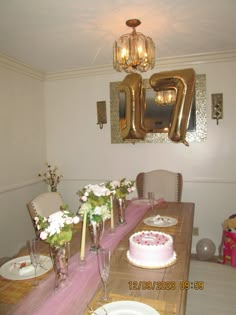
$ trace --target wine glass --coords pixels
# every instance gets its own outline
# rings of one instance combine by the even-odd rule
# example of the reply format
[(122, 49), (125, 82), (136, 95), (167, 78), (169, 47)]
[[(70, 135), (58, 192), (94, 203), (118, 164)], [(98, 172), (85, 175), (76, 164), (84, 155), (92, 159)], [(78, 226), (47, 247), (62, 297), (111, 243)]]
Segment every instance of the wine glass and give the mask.
[(107, 284), (109, 275), (110, 267), (110, 263), (111, 251), (108, 249), (104, 248), (100, 248), (97, 253), (98, 263), (99, 271), (103, 284), (104, 291), (103, 294), (102, 300), (107, 302), (108, 301), (107, 288)]
[(37, 268), (40, 263), (39, 245), (39, 241), (38, 239), (35, 239), (28, 241), (28, 245), (30, 256), (31, 262), (34, 267), (34, 282), (33, 286), (37, 286), (39, 283), (37, 279)]
[(155, 194), (154, 192), (148, 192), (148, 196), (149, 202), (151, 206), (152, 210), (152, 214), (154, 212), (154, 208)]

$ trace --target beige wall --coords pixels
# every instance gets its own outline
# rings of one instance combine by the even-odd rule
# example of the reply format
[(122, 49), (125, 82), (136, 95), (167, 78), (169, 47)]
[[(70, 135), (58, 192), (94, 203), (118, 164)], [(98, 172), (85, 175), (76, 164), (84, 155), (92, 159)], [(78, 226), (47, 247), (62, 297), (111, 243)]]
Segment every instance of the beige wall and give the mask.
[[(196, 204), (194, 225), (199, 228), (199, 236), (193, 238), (193, 252), (197, 241), (201, 238), (210, 237), (218, 246), (221, 236), (221, 222), (230, 214), (236, 212), (235, 200), (236, 174), (235, 158), (236, 154), (235, 137), (235, 125), (236, 109), (234, 95), (236, 76), (236, 61), (216, 62), (211, 61), (203, 64), (195, 64), (175, 65), (176, 70), (185, 67), (193, 67), (197, 74), (206, 74), (207, 96), (207, 141), (203, 143), (191, 143), (189, 148), (181, 144), (170, 143), (160, 144), (111, 144), (110, 132), (109, 97), (109, 82), (123, 80), (125, 73), (119, 74), (115, 73), (93, 76), (85, 76), (68, 79), (59, 76), (57, 79), (49, 80), (45, 83), (47, 142), (48, 159), (59, 160), (66, 180), (61, 184), (60, 188), (75, 210), (79, 203), (75, 192), (86, 183), (126, 177), (134, 179), (138, 172), (156, 169), (167, 169), (182, 172), (184, 179), (183, 201), (192, 201)], [(216, 121), (211, 119), (211, 93), (224, 93), (224, 118), (216, 126)], [(96, 102), (103, 100), (107, 101), (108, 123), (101, 131), (96, 123)], [(158, 62), (157, 69), (149, 73), (144, 74), (142, 78), (148, 78), (152, 73), (165, 70), (165, 68), (158, 69)]]
[(28, 212), (26, 208), (26, 203), (42, 190), (45, 190), (45, 185), (39, 182), (37, 176), (40, 167), (44, 166), (46, 157), (45, 118), (44, 101), (43, 82), (38, 75), (31, 72), (27, 68), (23, 67), (11, 65), (7, 64), (0, 64), (0, 141), (1, 145), (0, 164), (0, 258), (13, 255), (25, 243), (27, 239), (33, 237), (34, 233)]
[[(208, 55), (208, 62), (178, 62), (162, 65), (158, 64), (154, 71), (144, 74), (142, 78), (148, 78), (152, 73), (172, 69), (181, 69), (185, 67), (193, 67), (197, 74), (206, 74), (207, 86), (207, 117), (208, 131), (206, 143), (191, 143), (189, 148), (179, 144), (170, 143), (160, 144), (112, 144), (110, 139), (109, 82), (122, 80), (125, 74), (112, 71), (102, 72), (80, 72), (49, 75), (45, 79), (40, 75), (32, 76), (28, 68), (24, 72), (0, 66), (0, 121), (1, 152), (0, 201), (0, 257), (13, 255), (33, 233), (32, 227), (25, 204), (40, 192), (47, 188), (38, 180), (37, 175), (42, 169), (46, 160), (59, 166), (64, 176), (59, 188), (65, 201), (76, 211), (79, 203), (76, 191), (86, 184), (124, 177), (134, 179), (141, 170), (166, 169), (182, 172), (184, 179), (183, 201), (191, 201), (195, 203), (195, 216), (194, 225), (199, 227), (200, 236), (193, 238), (193, 251), (199, 238), (210, 237), (218, 246), (221, 236), (221, 222), (230, 214), (236, 212), (235, 205), (236, 178), (235, 161), (236, 150), (234, 137), (236, 110), (234, 95), (236, 76), (236, 58), (224, 60), (211, 60)], [(211, 117), (211, 93), (224, 93), (224, 119), (220, 121), (218, 127)], [(107, 101), (108, 123), (101, 131), (96, 123), (96, 101)]]

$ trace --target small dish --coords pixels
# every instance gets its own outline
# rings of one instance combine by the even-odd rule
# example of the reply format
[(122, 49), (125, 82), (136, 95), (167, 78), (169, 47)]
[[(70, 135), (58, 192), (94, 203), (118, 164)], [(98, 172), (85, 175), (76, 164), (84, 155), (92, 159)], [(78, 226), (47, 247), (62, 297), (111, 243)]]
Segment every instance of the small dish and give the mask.
[(146, 225), (154, 227), (168, 227), (176, 225), (178, 222), (178, 220), (174, 218), (165, 216), (159, 216), (159, 218), (155, 219), (157, 217), (149, 217), (145, 219), (143, 221)]
[[(34, 278), (35, 276), (34, 268), (29, 268), (27, 272), (21, 274), (19, 271), (20, 267), (25, 265), (30, 267), (31, 263), (30, 256), (22, 256), (11, 260), (5, 263), (0, 269), (0, 275), (5, 278), (11, 280), (24, 280)], [(52, 262), (50, 257), (42, 255), (40, 255), (40, 263), (38, 267), (36, 272), (36, 276), (40, 276), (44, 274), (49, 271), (52, 267)]]

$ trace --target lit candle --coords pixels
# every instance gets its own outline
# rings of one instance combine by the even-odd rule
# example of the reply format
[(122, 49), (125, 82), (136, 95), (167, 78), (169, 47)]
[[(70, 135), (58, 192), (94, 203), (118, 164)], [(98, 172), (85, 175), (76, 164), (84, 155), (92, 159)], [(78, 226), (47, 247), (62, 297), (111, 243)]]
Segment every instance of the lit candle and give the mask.
[(113, 196), (110, 197), (111, 209), (111, 229), (114, 229), (114, 218), (113, 203)]
[(121, 52), (121, 58), (125, 58), (127, 55), (127, 53), (126, 48), (123, 48)]
[(143, 51), (142, 46), (139, 46), (138, 49), (138, 57), (141, 58), (143, 53)]
[(85, 256), (85, 251), (86, 235), (86, 225), (87, 217), (87, 213), (86, 211), (84, 212), (83, 223), (82, 232), (81, 245), (80, 260), (84, 260)]

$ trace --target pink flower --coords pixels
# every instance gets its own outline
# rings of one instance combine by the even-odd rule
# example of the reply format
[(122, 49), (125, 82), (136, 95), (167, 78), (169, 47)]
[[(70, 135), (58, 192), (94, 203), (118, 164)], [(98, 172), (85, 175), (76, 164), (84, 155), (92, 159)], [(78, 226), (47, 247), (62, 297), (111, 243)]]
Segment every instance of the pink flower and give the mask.
[(43, 240), (46, 240), (48, 236), (48, 234), (44, 231), (43, 230), (40, 234), (40, 238)]
[(79, 223), (80, 219), (78, 216), (75, 216), (73, 219), (73, 223), (75, 224)]

